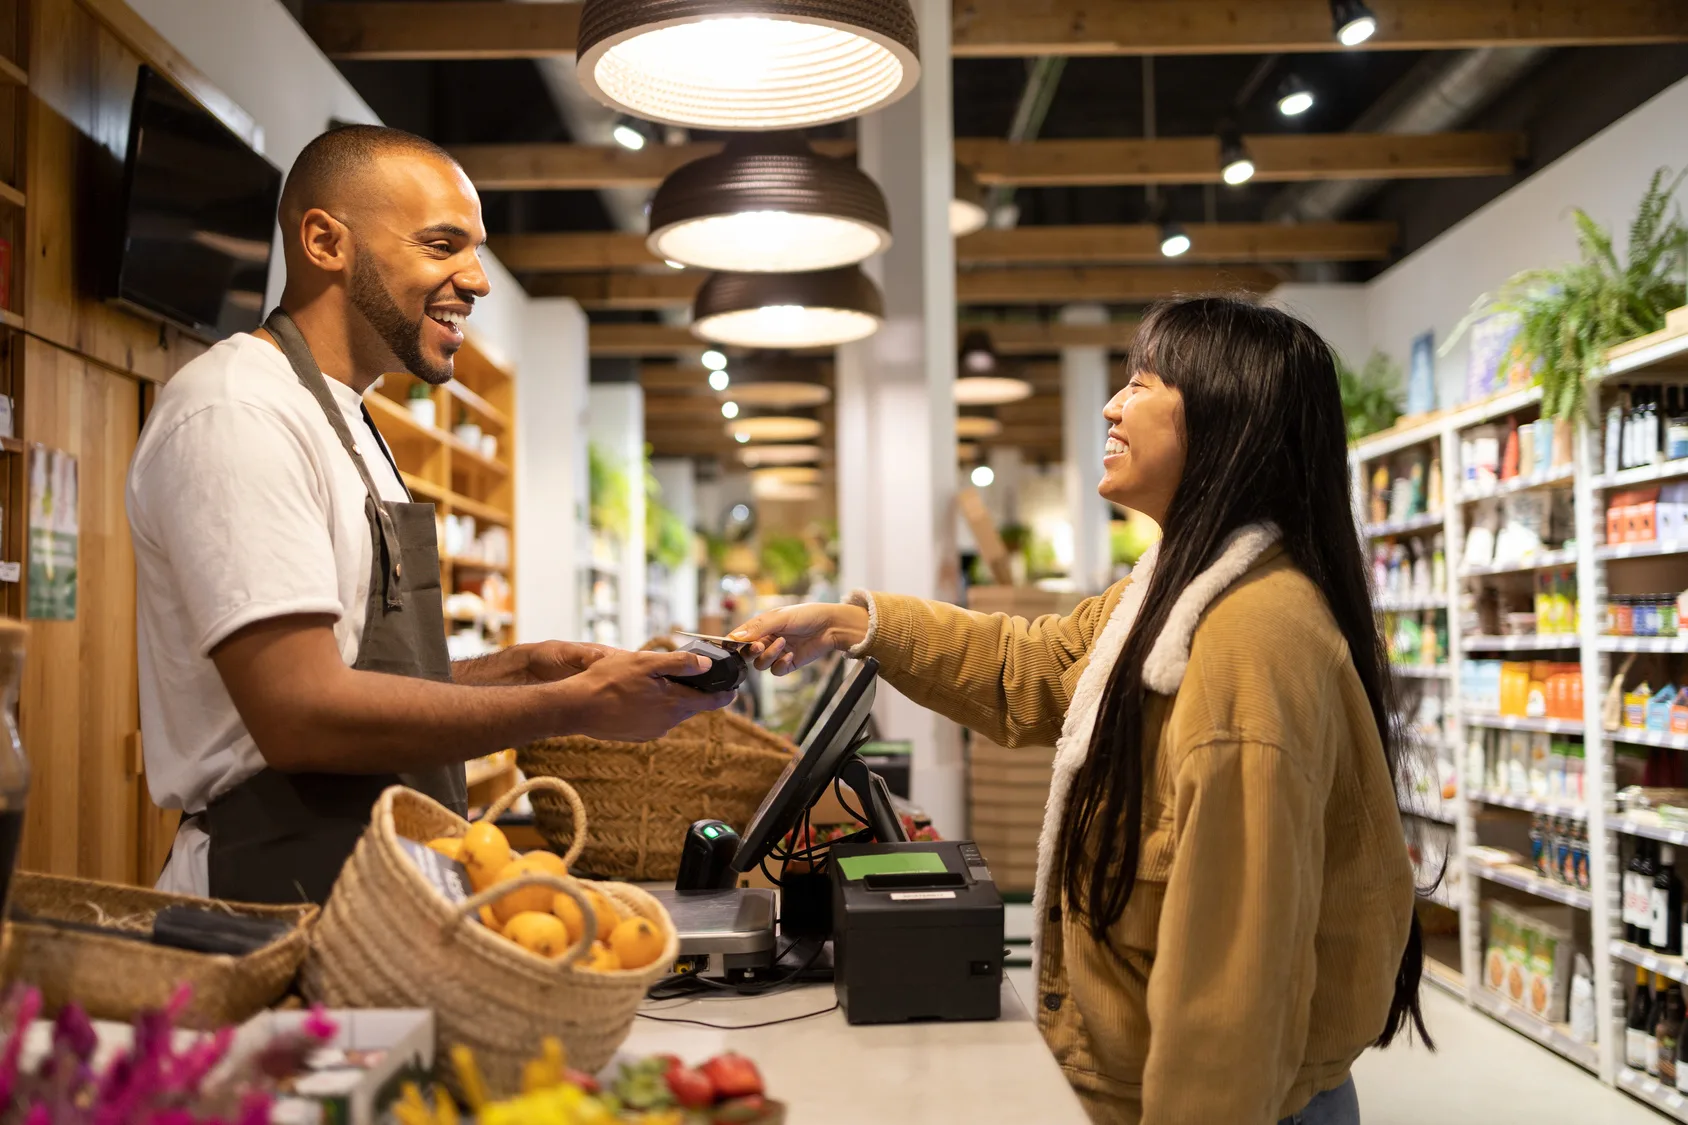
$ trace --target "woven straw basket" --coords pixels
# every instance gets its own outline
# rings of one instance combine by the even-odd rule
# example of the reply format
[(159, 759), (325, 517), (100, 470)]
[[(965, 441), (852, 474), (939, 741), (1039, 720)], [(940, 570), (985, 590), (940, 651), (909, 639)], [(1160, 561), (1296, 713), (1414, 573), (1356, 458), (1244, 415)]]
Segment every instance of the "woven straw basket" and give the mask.
[[(640, 743), (610, 742), (575, 736), (544, 740), (518, 749), (518, 766), (527, 775), (560, 778), (575, 786), (593, 811), (593, 832), (580, 860), (581, 870), (617, 878), (644, 881), (670, 881), (676, 876), (686, 831), (696, 819), (716, 818), (742, 831), (795, 752), (790, 742), (729, 711), (719, 710), (692, 717), (658, 740)], [(566, 807), (553, 795), (539, 791), (533, 798), (536, 828), (551, 842), (569, 837), (571, 828)]]
[(154, 916), (167, 906), (178, 905), (227, 910), (231, 914), (288, 921), (293, 928), (271, 944), (244, 956), (208, 954), (38, 924), (10, 923), (6, 926), (4, 974), (7, 980), (21, 980), (40, 988), (48, 1012), (74, 999), (93, 1017), (127, 1022), (143, 1011), (163, 1009), (184, 982), (192, 987), (191, 999), (179, 1022), (200, 1030), (242, 1022), (277, 1001), (288, 990), (306, 953), (309, 928), (319, 911), (314, 905), (272, 906), (229, 903), (83, 879), (19, 872), (11, 883), (11, 901), (19, 910), (44, 918), (150, 933)]
[[(401, 837), (417, 841), (465, 834), (470, 824), (423, 794), (395, 785), (378, 798), (370, 824), (338, 880), (314, 932), (302, 976), (305, 995), (333, 1007), (434, 1008), (442, 1057), (457, 1043), (471, 1048), (493, 1091), (519, 1091), (522, 1064), (536, 1055), (543, 1036), (556, 1035), (567, 1049), (570, 1065), (590, 1073), (606, 1065), (626, 1037), (647, 988), (666, 973), (678, 955), (678, 936), (664, 908), (644, 890), (617, 882), (592, 884), (627, 917), (647, 917), (666, 935), (663, 953), (650, 967), (598, 973), (579, 967), (597, 927), (578, 881), (537, 872), (484, 891), (455, 906), (425, 880), (398, 844)], [(480, 907), (525, 884), (549, 885), (574, 897), (586, 918), (586, 936), (564, 956), (551, 960), (527, 951), (477, 921)], [(497, 800), (485, 815), (495, 821), (523, 791), (550, 791), (570, 803), (578, 831), (562, 859), (572, 867), (585, 841), (586, 814), (578, 795), (565, 783), (543, 777), (526, 782)]]

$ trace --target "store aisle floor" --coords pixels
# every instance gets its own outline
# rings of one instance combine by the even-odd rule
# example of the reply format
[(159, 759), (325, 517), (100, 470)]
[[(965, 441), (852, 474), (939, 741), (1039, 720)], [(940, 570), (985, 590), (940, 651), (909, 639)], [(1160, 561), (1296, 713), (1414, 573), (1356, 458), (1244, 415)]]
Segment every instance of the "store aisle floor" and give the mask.
[[(1363, 1125), (1661, 1125), (1670, 1120), (1621, 1093), (1603, 1086), (1591, 1075), (1478, 1012), (1469, 1009), (1435, 987), (1424, 988), (1426, 1020), (1439, 1049), (1433, 1054), (1418, 1045), (1366, 1052), (1355, 1067), (1361, 1101)], [(1030, 969), (1011, 969), (1008, 975), (1022, 999), (1033, 995)]]

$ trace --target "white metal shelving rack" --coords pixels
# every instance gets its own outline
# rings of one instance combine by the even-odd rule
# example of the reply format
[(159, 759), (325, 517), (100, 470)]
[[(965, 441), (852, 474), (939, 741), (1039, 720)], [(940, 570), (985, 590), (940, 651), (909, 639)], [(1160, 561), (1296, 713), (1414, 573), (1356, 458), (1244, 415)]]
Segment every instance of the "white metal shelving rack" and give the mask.
[[(1660, 338), (1622, 349), (1590, 392), (1589, 415), (1576, 427), (1573, 470), (1468, 493), (1461, 482), (1458, 434), (1465, 429), (1527, 410), (1540, 402), (1539, 389), (1514, 392), (1358, 443), (1349, 456), (1357, 512), (1361, 512), (1368, 464), (1422, 444), (1438, 451), (1444, 474), (1444, 510), (1411, 520), (1363, 528), (1369, 539), (1442, 527), (1448, 568), (1449, 658), (1445, 668), (1405, 673), (1451, 678), (1445, 700), (1458, 758), (1459, 794), (1439, 811), (1405, 809), (1411, 815), (1456, 822), (1458, 855), (1448, 861), (1463, 864), (1476, 840), (1476, 817), (1485, 807), (1499, 806), (1585, 820), (1589, 827), (1591, 890), (1585, 893), (1541, 878), (1524, 868), (1468, 866), (1459, 893), (1434, 898), (1459, 911), (1461, 924), (1461, 980), (1437, 970), (1427, 978), (1522, 1033), (1678, 1121), (1688, 1122), (1688, 1099), (1623, 1066), (1624, 981), (1636, 965), (1688, 984), (1688, 962), (1625, 943), (1618, 923), (1620, 836), (1632, 835), (1688, 847), (1688, 831), (1665, 825), (1649, 813), (1616, 813), (1612, 747), (1620, 743), (1688, 750), (1688, 736), (1632, 731), (1605, 732), (1600, 721), (1602, 690), (1624, 653), (1688, 654), (1688, 634), (1674, 638), (1603, 637), (1608, 568), (1635, 558), (1638, 566), (1680, 566), (1679, 586), (1688, 589), (1688, 541), (1606, 547), (1604, 540), (1605, 495), (1608, 491), (1688, 477), (1688, 458), (1604, 475), (1600, 427), (1591, 424), (1604, 384), (1688, 383), (1688, 335)], [(1597, 1044), (1583, 1044), (1483, 989), (1480, 979), (1483, 887), (1501, 885), (1588, 911), (1599, 1008)], [(1470, 789), (1464, 745), (1472, 725), (1578, 734), (1584, 739), (1586, 808)], [(1489, 656), (1510, 653), (1577, 653), (1584, 674), (1584, 721), (1506, 719), (1468, 714), (1461, 696), (1460, 669), (1468, 655)], [(1576, 565), (1580, 620), (1579, 634), (1541, 637), (1461, 637), (1458, 624), (1459, 593), (1468, 579)], [(1575, 548), (1544, 553), (1516, 565), (1462, 569), (1466, 503), (1533, 487), (1568, 487), (1574, 498)], [(1424, 607), (1380, 603), (1379, 611)]]

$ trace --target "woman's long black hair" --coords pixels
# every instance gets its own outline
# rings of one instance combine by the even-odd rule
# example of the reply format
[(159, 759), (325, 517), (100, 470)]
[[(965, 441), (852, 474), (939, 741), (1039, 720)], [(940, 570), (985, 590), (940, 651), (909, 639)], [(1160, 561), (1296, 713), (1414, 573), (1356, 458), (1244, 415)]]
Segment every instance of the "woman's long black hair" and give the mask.
[[(1349, 486), (1346, 433), (1333, 353), (1316, 331), (1284, 312), (1229, 297), (1203, 297), (1166, 302), (1150, 310), (1138, 330), (1129, 356), (1130, 371), (1151, 372), (1182, 396), (1187, 446), (1184, 473), (1167, 512), (1160, 549), (1137, 619), (1105, 688), (1087, 759), (1075, 781), (1061, 832), (1065, 899), (1079, 910), (1094, 937), (1106, 945), (1133, 892), (1141, 848), (1145, 779), (1152, 775), (1154, 747), (1143, 740), (1144, 663), (1180, 592), (1213, 563), (1229, 535), (1250, 524), (1270, 520), (1281, 528), (1287, 555), (1324, 595), (1363, 683), (1397, 790), (1408, 763), (1384, 643), (1374, 612)], [(1428, 1043), (1418, 1000), (1424, 948), (1415, 911), (1386, 1026), (1377, 1044), (1385, 1047), (1410, 1023)]]

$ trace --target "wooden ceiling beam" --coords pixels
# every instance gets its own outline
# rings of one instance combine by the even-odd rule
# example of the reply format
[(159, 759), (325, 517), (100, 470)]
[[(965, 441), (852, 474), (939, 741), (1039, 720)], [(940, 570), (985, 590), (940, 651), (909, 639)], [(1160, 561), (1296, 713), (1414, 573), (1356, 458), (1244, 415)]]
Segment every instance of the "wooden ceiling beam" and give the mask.
[(525, 279), (524, 286), (531, 297), (570, 297), (586, 309), (634, 311), (689, 307), (706, 276), (700, 272), (665, 271), (660, 273), (583, 273), (536, 275)]
[[(1257, 168), (1255, 179), (1265, 182), (1300, 182), (1324, 179), (1391, 179), (1498, 175), (1510, 173), (1527, 150), (1524, 134), (1510, 132), (1455, 132), (1424, 134), (1261, 134), (1244, 136)], [(1018, 143), (996, 138), (956, 138), (956, 157), (989, 186), (1133, 186), (1220, 182), (1219, 145), (1214, 136), (1048, 140)], [(637, 153), (615, 146), (534, 143), (458, 146), (451, 151), (480, 190), (581, 190), (614, 187), (654, 187), (679, 166), (720, 150), (718, 144), (650, 145)], [(837, 157), (854, 156), (853, 141), (813, 141), (816, 150)]]
[[(1256, 134), (1243, 137), (1260, 182), (1302, 182), (1331, 179), (1398, 179), (1509, 175), (1526, 152), (1526, 138), (1519, 132), (1454, 132), (1423, 134)], [(956, 138), (955, 159), (973, 169), (982, 184), (1021, 186), (1099, 186), (1222, 183), (1218, 136), (1053, 140), (1019, 143), (993, 138)]]
[(960, 304), (987, 305), (1060, 304), (1084, 302), (1130, 303), (1151, 301), (1182, 294), (1237, 290), (1266, 293), (1281, 281), (1273, 272), (1256, 267), (1217, 269), (1197, 267), (1138, 267), (1052, 268), (966, 270), (957, 276), (957, 299)]
[[(1300, 53), (1344, 50), (1333, 37), (1327, 5), (1298, 0), (955, 0), (952, 41), (955, 57)], [(567, 3), (521, 5), (483, 0), (445, 0), (441, 2), (342, 2), (306, 4), (303, 25), (325, 53), (334, 58), (372, 60), (458, 60), (565, 57), (576, 53), (580, 5)], [(1372, 0), (1379, 28), (1365, 50), (1441, 50), (1485, 47), (1607, 45), (1679, 42), (1688, 39), (1688, 10), (1676, 0)]]
[[(1345, 50), (1333, 37), (1329, 6), (1304, 0), (1110, 0), (1105, 4), (1082, 0), (955, 0), (951, 39), (955, 57), (1302, 53)], [(1675, 0), (1368, 0), (1379, 26), (1363, 50), (1443, 50), (1487, 47), (1607, 45), (1678, 42), (1688, 39), (1688, 7)]]
[[(1193, 224), (1185, 227), (1192, 243), (1180, 263), (1248, 263), (1318, 261), (1371, 261), (1387, 259), (1398, 236), (1397, 226), (1390, 222), (1313, 222)], [(1044, 226), (979, 231), (956, 242), (959, 264), (1163, 264), (1166, 260), (1159, 250), (1159, 228), (1152, 224)], [(495, 236), (488, 244), (504, 266), (515, 273), (623, 270), (658, 266), (662, 262), (647, 249), (643, 235), (603, 230), (599, 232), (556, 232)]]
[[(1120, 354), (1129, 348), (1137, 326), (1136, 319), (1123, 319), (1100, 325), (1069, 325), (1051, 321), (1002, 321), (962, 320), (957, 327), (962, 334), (973, 328), (987, 330), (998, 353), (1005, 356), (1046, 355), (1059, 352), (1063, 347), (1103, 347)], [(651, 323), (592, 323), (588, 336), (590, 353), (597, 357), (634, 358), (667, 355), (686, 358), (690, 364), (709, 346), (692, 335), (686, 327)], [(814, 349), (804, 354), (827, 354), (832, 349)]]

